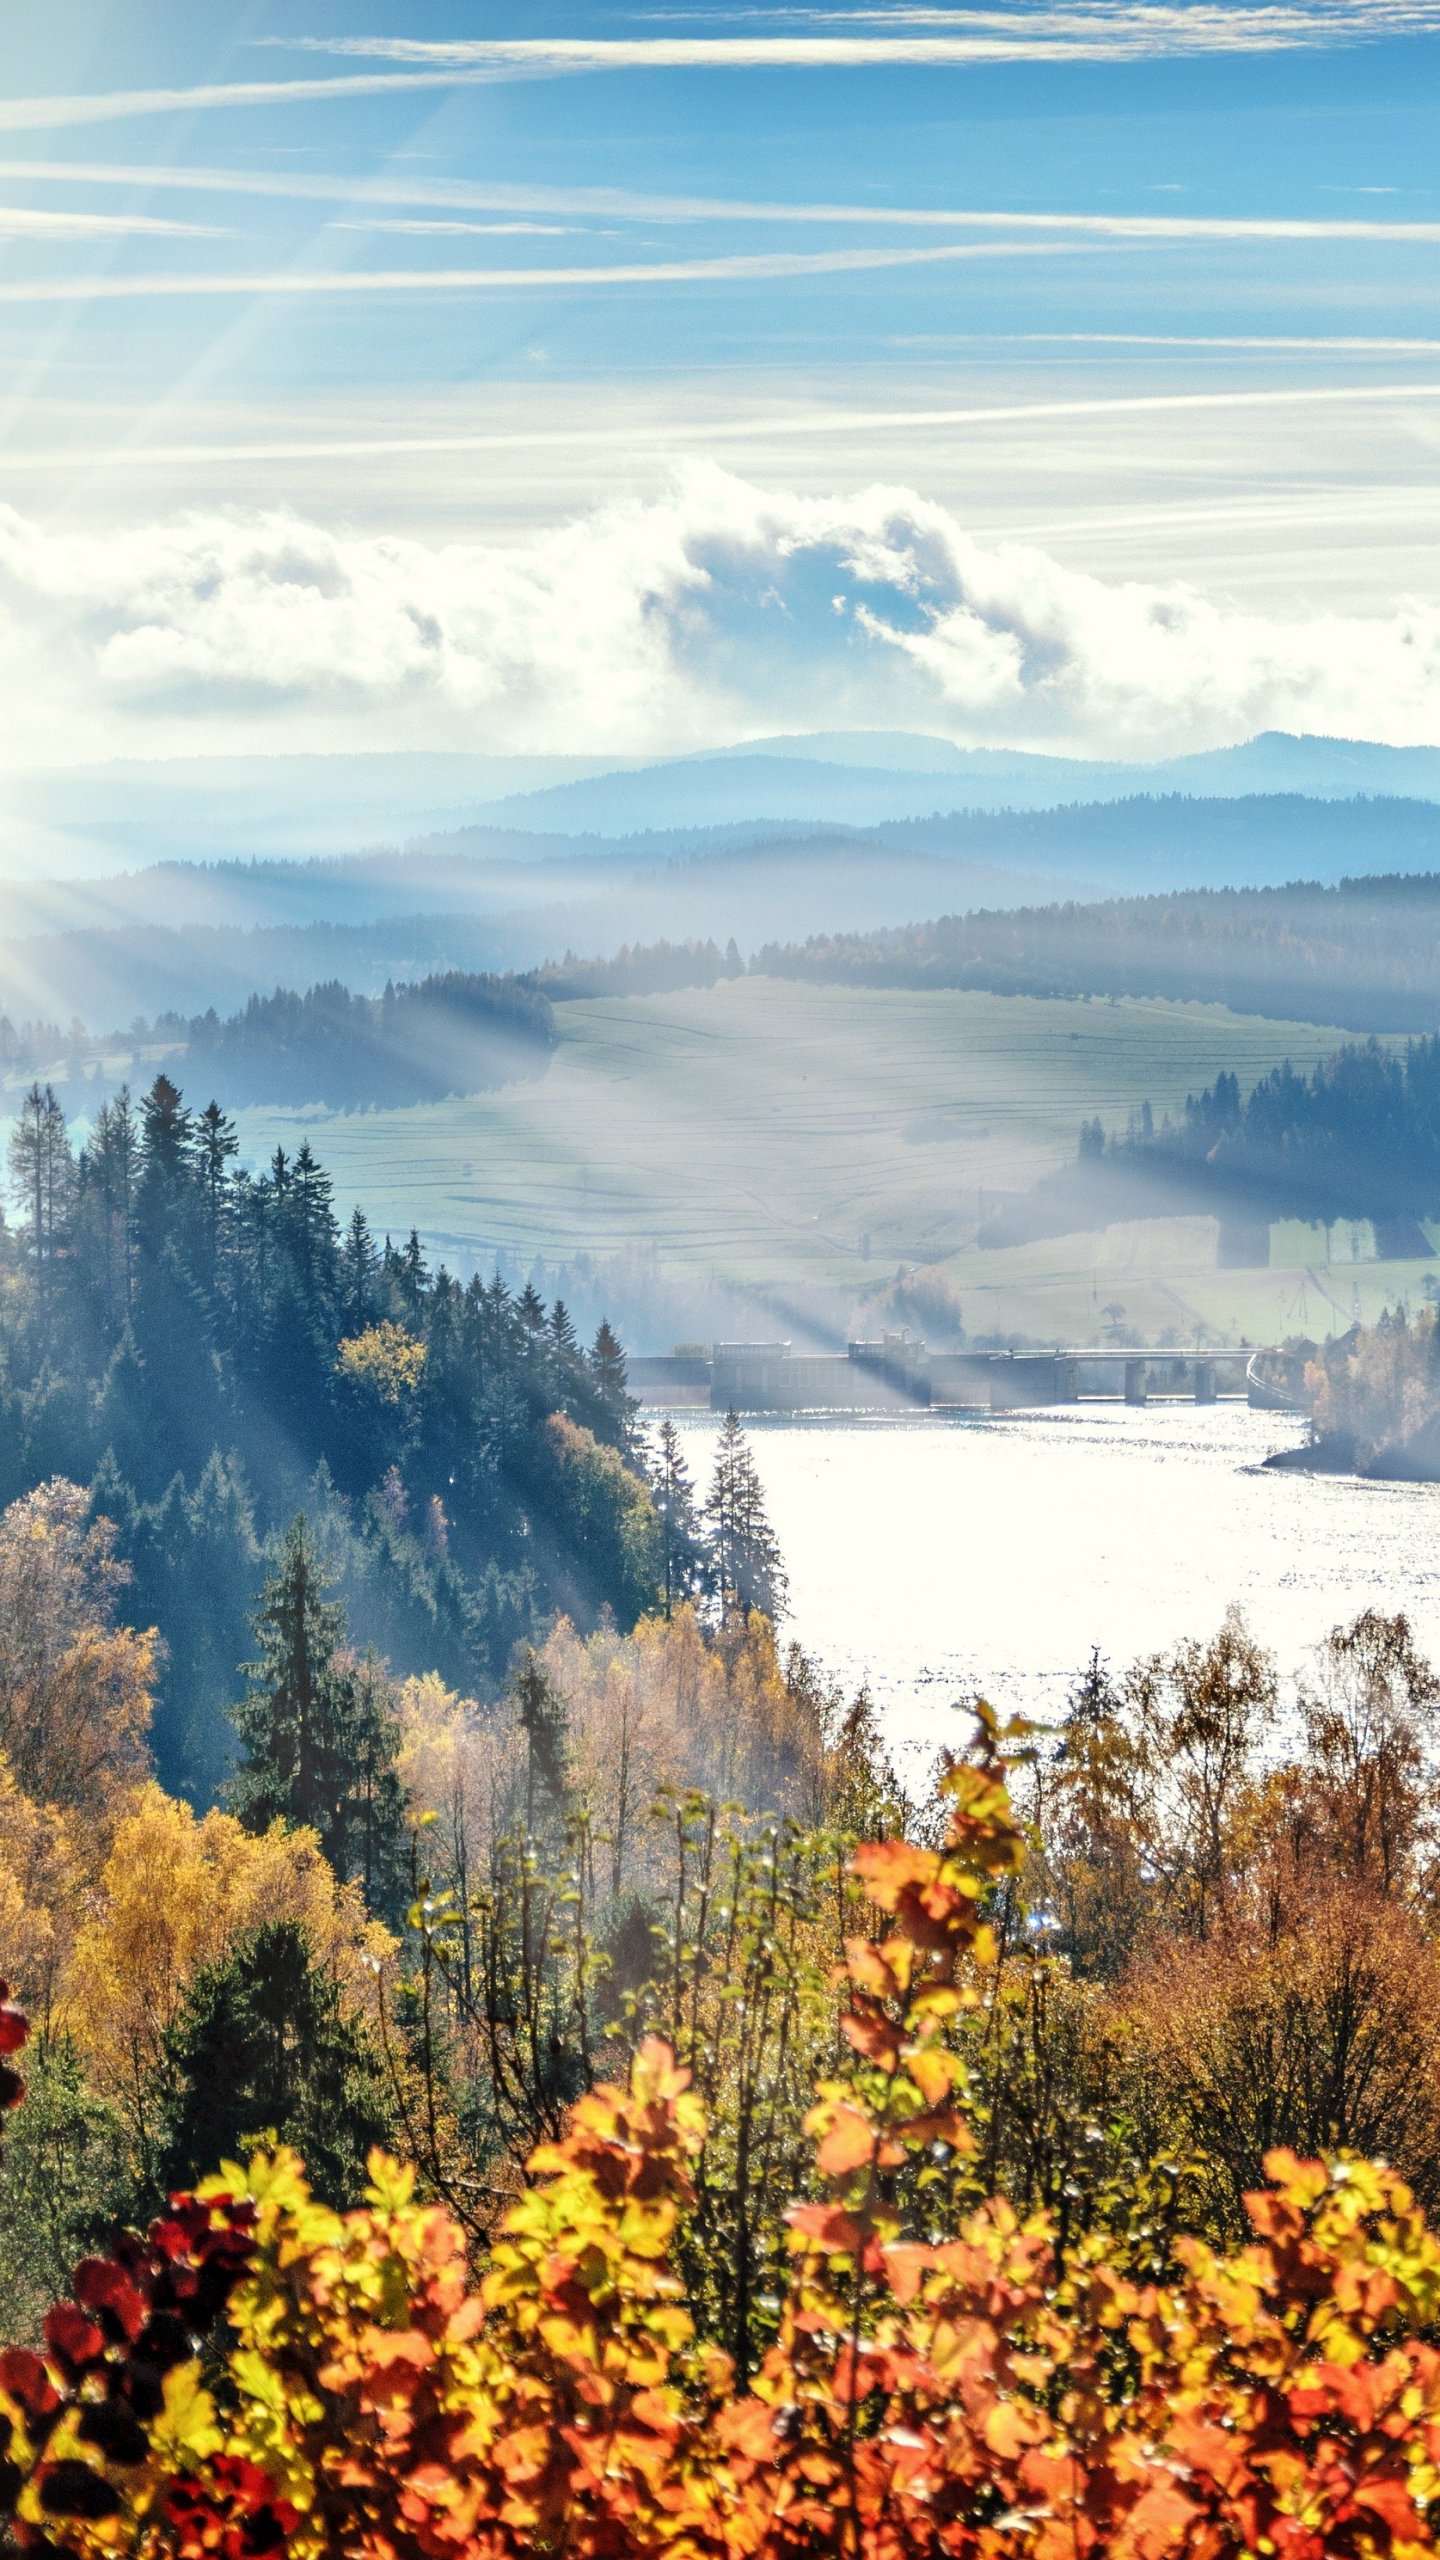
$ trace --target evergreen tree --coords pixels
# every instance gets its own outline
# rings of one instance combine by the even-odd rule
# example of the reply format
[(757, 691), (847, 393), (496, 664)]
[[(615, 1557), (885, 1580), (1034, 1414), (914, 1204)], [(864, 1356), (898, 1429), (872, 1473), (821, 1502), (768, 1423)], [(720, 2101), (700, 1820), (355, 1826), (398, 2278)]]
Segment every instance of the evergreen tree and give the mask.
[(519, 1721), (526, 1740), (526, 1831), (532, 1837), (540, 1820), (562, 1812), (568, 1800), (569, 1780), (568, 1729), (564, 1702), (552, 1686), (534, 1649), (528, 1647), (515, 1684)]
[(340, 1253), (338, 1280), (340, 1332), (343, 1338), (352, 1338), (373, 1325), (379, 1312), (380, 1261), (363, 1209), (356, 1205)]
[(230, 1187), (230, 1162), (239, 1147), (233, 1124), (213, 1099), (200, 1116), (198, 1127), (198, 1167), (203, 1209), (206, 1279), (213, 1288), (219, 1273)]
[(382, 2068), (365, 2030), (343, 2012), (335, 1985), (313, 1957), (303, 1929), (292, 1920), (266, 1924), (221, 1962), (201, 1970), (165, 2043), (170, 2086), (159, 2169), (164, 2191), (190, 2186), (223, 2159), (242, 2157), (257, 2138), (272, 2137), (294, 2145), (304, 2159), (311, 2183), (321, 2200), (339, 2207), (359, 2201), (369, 2148), (392, 2135), (392, 2113)]
[(267, 1579), (254, 1625), (262, 1652), (248, 1669), (249, 1693), (233, 1716), (246, 1756), (229, 1787), (231, 1805), (249, 1830), (263, 1831), (276, 1819), (315, 1830), (337, 1875), (373, 1888), (380, 1903), (392, 1903), (404, 1853), (404, 1802), (394, 1764), (398, 1738), (386, 1684), (373, 1663), (358, 1664), (343, 1652), (344, 1613), (325, 1596), (321, 1563), (306, 1517), (300, 1513), (285, 1536), (276, 1570)]
[(700, 1532), (692, 1481), (684, 1457), (681, 1439), (673, 1419), (667, 1415), (660, 1422), (655, 1460), (651, 1472), (653, 1500), (661, 1531), (665, 1616), (670, 1620), (676, 1603), (689, 1597), (698, 1585), (701, 1556)]
[(709, 1540), (708, 1578), (724, 1621), (755, 1608), (774, 1620), (784, 1611), (788, 1587), (779, 1546), (768, 1520), (758, 1473), (734, 1409), (726, 1415), (703, 1517)]
[(157, 1262), (166, 1250), (183, 1252), (190, 1239), (193, 1204), (192, 1182), (195, 1169), (194, 1119), (177, 1087), (162, 1072), (142, 1101), (137, 1210), (138, 1239), (142, 1255)]
[(8, 1147), (11, 1182), (23, 1210), (31, 1260), (42, 1293), (59, 1250), (70, 1210), (75, 1173), (64, 1113), (51, 1085), (33, 1084), (25, 1095)]
[(618, 1447), (627, 1447), (632, 1440), (638, 1404), (628, 1391), (626, 1358), (622, 1345), (607, 1320), (601, 1320), (589, 1358), (589, 1367), (606, 1418), (607, 1434)]
[(580, 1346), (573, 1323), (563, 1300), (557, 1297), (552, 1304), (549, 1320), (549, 1334), (555, 1355), (562, 1364), (571, 1362), (578, 1358)]

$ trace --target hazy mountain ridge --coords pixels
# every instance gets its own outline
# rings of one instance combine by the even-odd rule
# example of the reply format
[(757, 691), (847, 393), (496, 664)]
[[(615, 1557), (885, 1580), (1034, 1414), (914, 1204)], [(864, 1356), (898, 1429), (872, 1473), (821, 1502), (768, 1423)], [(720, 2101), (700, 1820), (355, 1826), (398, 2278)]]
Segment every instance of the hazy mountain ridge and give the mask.
[(0, 785), (0, 875), (60, 878), (103, 877), (168, 859), (306, 859), (466, 826), (499, 825), (523, 834), (622, 835), (657, 826), (746, 825), (792, 819), (870, 825), (947, 810), (1039, 809), (1178, 791), (1203, 798), (1279, 792), (1323, 798), (1373, 794), (1440, 800), (1440, 750), (1270, 732), (1233, 746), (1147, 763), (973, 747), (913, 732), (861, 731), (762, 738), (678, 757), (525, 757), (427, 751), (197, 758), (11, 772)]

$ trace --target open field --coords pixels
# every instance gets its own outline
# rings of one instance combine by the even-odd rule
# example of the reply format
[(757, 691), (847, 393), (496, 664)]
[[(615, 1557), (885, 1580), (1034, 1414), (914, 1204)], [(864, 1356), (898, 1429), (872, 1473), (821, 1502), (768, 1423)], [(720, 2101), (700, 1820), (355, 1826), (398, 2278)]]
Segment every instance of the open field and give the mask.
[(976, 1229), (1001, 1192), (1019, 1190), (1072, 1153), (1080, 1119), (1097, 1114), (1111, 1127), (1147, 1097), (1159, 1112), (1230, 1068), (1244, 1087), (1286, 1057), (1306, 1068), (1340, 1041), (1334, 1029), (1236, 1016), (1216, 1007), (1133, 1001), (1049, 1001), (953, 991), (865, 991), (748, 979), (681, 994), (567, 1004), (557, 1009), (562, 1045), (541, 1081), (432, 1107), (350, 1116), (254, 1110), (241, 1116), (243, 1151), (252, 1162), (306, 1129), (335, 1178), (339, 1206), (362, 1198), (379, 1226), (420, 1232), (461, 1270), (481, 1265), (496, 1251), (557, 1261), (654, 1244), (667, 1277), (704, 1282), (714, 1277), (793, 1309), (817, 1292), (854, 1299), (904, 1264), (943, 1262), (961, 1290), (968, 1327), (1091, 1337), (1110, 1303), (1151, 1336), (1205, 1326), (1256, 1338), (1305, 1321), (1314, 1332), (1349, 1320), (1358, 1283), (1365, 1308), (1418, 1283), (1419, 1269), (1371, 1264), (1304, 1277), (1304, 1268), (1217, 1272), (1213, 1221), (1174, 1220), (995, 1252), (975, 1246)]

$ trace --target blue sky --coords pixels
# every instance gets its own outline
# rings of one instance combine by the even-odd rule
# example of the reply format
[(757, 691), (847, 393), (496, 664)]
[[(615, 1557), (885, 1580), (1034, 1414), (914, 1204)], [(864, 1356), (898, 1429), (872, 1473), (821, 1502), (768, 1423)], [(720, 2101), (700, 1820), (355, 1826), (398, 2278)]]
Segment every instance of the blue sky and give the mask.
[(0, 139), (0, 631), (10, 762), (310, 744), (662, 748), (840, 719), (1103, 752), (1210, 743), (1267, 723), (1440, 739), (1440, 555), (1433, 502), (1440, 421), (1440, 185), (1434, 172), (1440, 8), (1287, 0), (712, 9), (77, 6), (10, 12)]

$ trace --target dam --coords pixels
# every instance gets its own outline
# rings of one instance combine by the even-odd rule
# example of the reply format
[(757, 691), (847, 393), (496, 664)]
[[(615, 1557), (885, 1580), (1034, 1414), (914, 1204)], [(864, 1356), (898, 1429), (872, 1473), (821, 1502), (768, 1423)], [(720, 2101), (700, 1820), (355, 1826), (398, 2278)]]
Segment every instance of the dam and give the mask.
[(1289, 1353), (1243, 1347), (1110, 1345), (1008, 1350), (937, 1350), (903, 1331), (851, 1342), (842, 1351), (796, 1351), (789, 1341), (716, 1342), (708, 1351), (687, 1348), (663, 1355), (633, 1355), (628, 1365), (629, 1389), (645, 1407), (762, 1414), (1011, 1411), (1095, 1400), (1139, 1405), (1178, 1398), (1203, 1404), (1236, 1398), (1266, 1410), (1304, 1411), (1303, 1361)]

